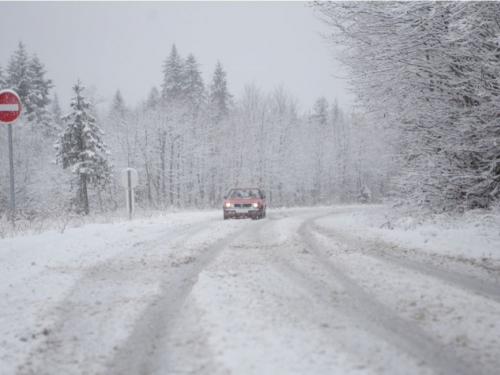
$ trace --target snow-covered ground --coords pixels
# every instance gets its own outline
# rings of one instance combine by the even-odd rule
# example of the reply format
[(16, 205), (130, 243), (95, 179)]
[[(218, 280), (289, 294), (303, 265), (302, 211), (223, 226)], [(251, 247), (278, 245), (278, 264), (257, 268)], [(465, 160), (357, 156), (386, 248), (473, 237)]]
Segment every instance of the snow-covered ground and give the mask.
[(389, 220), (385, 206), (341, 206), (331, 207), (269, 210), (266, 220), (222, 220), (221, 211), (178, 213), (114, 224), (95, 224), (65, 230), (0, 240), (0, 374), (403, 374), (497, 374), (500, 363), (500, 232), (496, 219), (416, 223), (410, 219)]

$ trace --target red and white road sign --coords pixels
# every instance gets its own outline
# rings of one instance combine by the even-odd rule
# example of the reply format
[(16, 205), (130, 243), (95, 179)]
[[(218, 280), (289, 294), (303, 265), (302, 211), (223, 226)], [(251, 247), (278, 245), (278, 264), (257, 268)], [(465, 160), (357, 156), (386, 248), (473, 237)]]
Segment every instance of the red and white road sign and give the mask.
[(7, 89), (0, 91), (0, 122), (6, 123), (10, 123), (16, 120), (19, 116), (21, 112), (21, 102), (18, 95), (12, 90)]

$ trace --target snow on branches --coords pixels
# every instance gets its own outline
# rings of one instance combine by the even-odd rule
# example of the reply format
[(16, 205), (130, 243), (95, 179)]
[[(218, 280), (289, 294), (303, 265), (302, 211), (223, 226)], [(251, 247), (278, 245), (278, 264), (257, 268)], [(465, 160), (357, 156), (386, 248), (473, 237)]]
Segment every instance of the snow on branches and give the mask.
[(401, 174), (397, 181), (401, 193), (406, 199), (437, 210), (450, 210), (460, 208), (489, 207), (500, 195), (500, 131), (499, 122), (500, 104), (499, 100), (500, 88), (500, 4), (492, 2), (375, 2), (331, 3), (316, 2), (314, 6), (333, 32), (325, 38), (334, 46), (336, 57), (348, 67), (353, 88), (357, 94), (360, 105), (364, 106), (390, 134), (395, 152), (399, 155)]
[(77, 204), (85, 214), (89, 214), (89, 204), (87, 188), (89, 183), (95, 186), (105, 185), (109, 181), (110, 175), (110, 166), (107, 160), (108, 153), (106, 144), (102, 140), (100, 136), (104, 134), (97, 125), (95, 118), (91, 116), (88, 112), (91, 107), (91, 103), (85, 100), (82, 94), (84, 88), (79, 81), (73, 88), (76, 95), (72, 100), (71, 105), (73, 112), (63, 117), (66, 126), (55, 146), (57, 151), (56, 158), (56, 163), (61, 164), (64, 169), (71, 167), (71, 172), (78, 176), (78, 181)]

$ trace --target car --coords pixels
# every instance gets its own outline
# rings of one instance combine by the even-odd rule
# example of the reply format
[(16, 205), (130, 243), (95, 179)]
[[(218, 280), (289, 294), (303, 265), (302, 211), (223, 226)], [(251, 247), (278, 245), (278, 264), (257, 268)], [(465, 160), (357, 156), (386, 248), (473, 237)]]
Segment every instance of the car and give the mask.
[(232, 188), (226, 197), (224, 197), (223, 210), (224, 221), (231, 218), (244, 218), (261, 219), (266, 216), (266, 205), (265, 194), (258, 188)]

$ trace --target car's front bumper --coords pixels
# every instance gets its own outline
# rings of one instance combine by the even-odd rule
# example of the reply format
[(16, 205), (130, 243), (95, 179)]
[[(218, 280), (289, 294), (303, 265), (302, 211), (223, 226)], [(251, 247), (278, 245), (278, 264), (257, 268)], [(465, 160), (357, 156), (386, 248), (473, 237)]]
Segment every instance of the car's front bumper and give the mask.
[(262, 210), (262, 208), (253, 208), (249, 209), (243, 208), (224, 208), (224, 214), (229, 218), (250, 218), (254, 217), (259, 216)]

